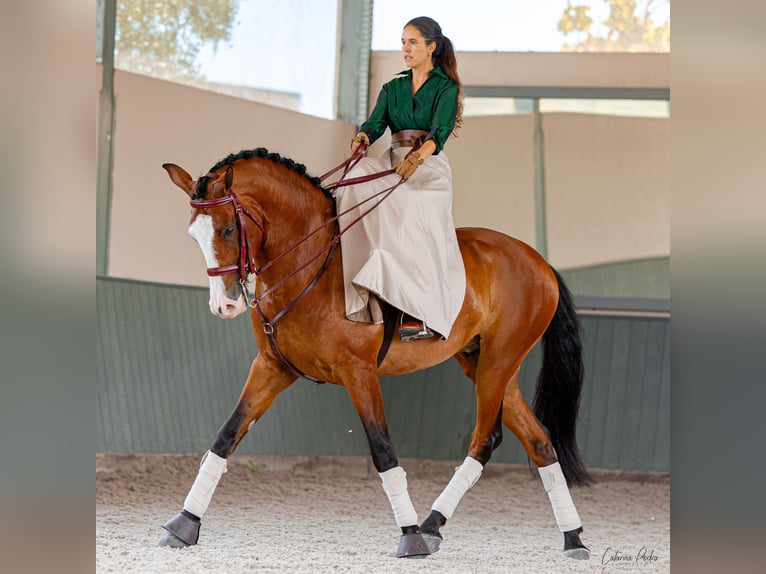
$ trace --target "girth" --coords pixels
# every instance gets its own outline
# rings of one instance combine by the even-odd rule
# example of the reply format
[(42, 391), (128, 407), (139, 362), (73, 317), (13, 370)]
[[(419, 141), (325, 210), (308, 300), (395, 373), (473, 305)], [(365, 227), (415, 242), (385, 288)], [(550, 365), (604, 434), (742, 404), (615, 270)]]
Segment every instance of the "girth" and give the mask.
[(423, 130), (401, 130), (392, 134), (391, 148), (394, 149), (401, 147), (419, 147), (426, 139), (430, 132)]

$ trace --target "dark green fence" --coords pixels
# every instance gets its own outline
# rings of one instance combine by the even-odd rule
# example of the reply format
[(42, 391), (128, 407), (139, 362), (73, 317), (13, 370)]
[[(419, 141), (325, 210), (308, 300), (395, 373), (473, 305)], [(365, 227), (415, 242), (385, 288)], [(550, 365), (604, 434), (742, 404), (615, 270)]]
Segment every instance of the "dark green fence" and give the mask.
[[(148, 283), (110, 278), (97, 278), (98, 333), (97, 346), (98, 399), (96, 448), (98, 452), (133, 452), (200, 453), (207, 449), (237, 400), (256, 350), (248, 316), (225, 322), (208, 312), (208, 289)], [(669, 435), (669, 317), (661, 313), (656, 316), (621, 312), (604, 314), (584, 313), (586, 381), (581, 403), (578, 439), (587, 464), (593, 467), (669, 471), (670, 452)], [(465, 455), (475, 419), (475, 399), (472, 385), (453, 360), (430, 369), (405, 376), (383, 378), (381, 383), (389, 424), (400, 457), (461, 460)], [(367, 443), (359, 420), (344, 389), (333, 385), (314, 385), (301, 379), (283, 393), (244, 439), (237, 452), (243, 454), (366, 455)], [(504, 442), (492, 457), (495, 462), (526, 462), (526, 456), (514, 436), (506, 430)], [(521, 369), (521, 390), (530, 402), (540, 358), (538, 347), (534, 349)]]

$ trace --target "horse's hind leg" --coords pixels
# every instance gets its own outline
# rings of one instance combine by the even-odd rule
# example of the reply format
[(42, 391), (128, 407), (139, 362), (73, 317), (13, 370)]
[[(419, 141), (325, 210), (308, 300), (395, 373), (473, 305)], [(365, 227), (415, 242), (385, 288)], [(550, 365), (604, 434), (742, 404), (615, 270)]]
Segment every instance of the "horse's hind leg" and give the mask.
[(220, 477), (226, 472), (227, 460), (250, 428), (265, 412), (279, 393), (288, 387), (294, 381), (294, 376), (285, 373), (280, 366), (276, 366), (264, 358), (264, 354), (259, 354), (252, 364), (248, 378), (235, 409), (218, 432), (213, 444), (203, 457), (198, 474), (184, 502), (182, 511), (162, 526), (167, 531), (160, 542), (160, 546), (169, 546), (178, 548), (193, 545), (198, 541), (201, 519), (207, 509)]
[[(478, 466), (479, 462), (467, 457), (461, 466), (456, 468), (456, 472), (448, 487), (434, 504), (429, 515), (420, 527), (422, 533), (431, 553), (436, 552), (439, 548), (443, 538), (440, 532), (440, 528), (445, 525), (458, 503), (463, 494), (478, 481), (484, 465)], [(491, 449), (496, 449), (502, 441), (502, 413), (499, 413), (490, 437)], [(449, 505), (449, 516), (444, 514), (445, 510), (442, 503)], [(476, 473), (474, 477), (469, 475), (470, 467), (474, 468)], [(444, 500), (445, 492), (449, 491), (448, 498)], [(463, 465), (469, 465), (465, 469)]]
[(461, 465), (457, 467), (453, 476), (447, 486), (433, 504), (429, 517), (421, 524), (421, 530), (432, 552), (438, 550), (442, 539), (440, 528), (450, 519), (463, 496), (479, 480), (485, 464), (489, 461), (492, 452), (502, 441), (502, 404), (505, 385), (510, 376), (518, 367), (511, 362), (501, 361), (491, 366), (486, 362), (481, 366), (478, 356), (469, 356), (457, 355), (456, 358), (467, 376), (476, 384), (477, 406), (477, 419), (468, 454)]
[(536, 464), (545, 489), (548, 495), (557, 524), (564, 537), (564, 554), (568, 557), (578, 559), (588, 559), (590, 553), (581, 540), (582, 527), (580, 519), (571, 497), (566, 481), (562, 472), (548, 433), (533, 414), (518, 387), (518, 371), (506, 389), (502, 413), (502, 421), (519, 439), (531, 460)]

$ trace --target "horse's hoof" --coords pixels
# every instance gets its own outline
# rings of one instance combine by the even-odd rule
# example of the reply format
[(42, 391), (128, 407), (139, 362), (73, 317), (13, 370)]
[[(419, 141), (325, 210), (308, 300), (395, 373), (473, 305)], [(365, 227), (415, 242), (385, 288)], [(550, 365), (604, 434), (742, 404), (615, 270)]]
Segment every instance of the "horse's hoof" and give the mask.
[(429, 550), (432, 554), (438, 551), (440, 547), (440, 544), (442, 540), (442, 536), (436, 536), (428, 534), (423, 534), (423, 537)]
[(396, 556), (398, 558), (406, 557), (407, 558), (424, 558), (430, 554), (429, 548), (423, 537), (420, 533), (410, 533), (402, 535), (397, 549)]
[(182, 548), (198, 543), (201, 522), (200, 518), (184, 510), (172, 518), (162, 526), (177, 542), (169, 538), (167, 534), (160, 540), (160, 546), (170, 546), (176, 548)]
[(191, 546), (169, 531), (167, 531), (161, 539), (159, 545), (162, 547), (168, 546), (174, 548), (185, 548)]
[(582, 526), (576, 529), (564, 532), (564, 545), (563, 556), (578, 560), (588, 560), (590, 556), (590, 551), (582, 542), (580, 535), (583, 531)]
[(590, 551), (584, 547), (574, 548), (562, 551), (562, 553), (565, 557), (577, 560), (589, 560), (590, 555)]

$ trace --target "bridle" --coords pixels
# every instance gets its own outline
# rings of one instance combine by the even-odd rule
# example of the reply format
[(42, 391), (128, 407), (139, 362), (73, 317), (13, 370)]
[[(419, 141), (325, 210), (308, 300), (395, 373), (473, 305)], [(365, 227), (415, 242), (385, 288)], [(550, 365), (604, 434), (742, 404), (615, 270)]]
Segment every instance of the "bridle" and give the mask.
[[(397, 183), (375, 194), (328, 220), (265, 264), (260, 268), (256, 268), (253, 249), (246, 228), (247, 218), (261, 231), (261, 240), (258, 249), (263, 245), (265, 238), (265, 228), (263, 223), (244, 207), (230, 187), (226, 189), (226, 193), (223, 197), (207, 200), (190, 200), (191, 207), (197, 209), (208, 209), (233, 204), (239, 236), (240, 254), (238, 262), (229, 265), (207, 268), (207, 275), (215, 277), (238, 273), (241, 290), (247, 304), (257, 312), (273, 352), (289, 370), (299, 377), (303, 377), (315, 383), (323, 382), (302, 373), (285, 357), (279, 348), (276, 338), (276, 322), (302, 300), (316, 284), (329, 266), (341, 236), (382, 203), (404, 180), (400, 179)], [(343, 230), (333, 234), (331, 241), (307, 261), (257, 296), (251, 296), (248, 287), (248, 277), (252, 275), (259, 276), (314, 235), (329, 225), (338, 221), (341, 216), (378, 197), (378, 201), (346, 226)], [(290, 279), (308, 267), (326, 253), (326, 257), (323, 264), (305, 288), (269, 321), (260, 306), (261, 301)], [(340, 187), (368, 182), (395, 173), (393, 169), (349, 179), (345, 178), (346, 174), (362, 159), (367, 145), (361, 144), (352, 156), (320, 177), (320, 182), (342, 169), (343, 173), (338, 180), (323, 187), (329, 191)], [(218, 179), (220, 174), (212, 173), (205, 174), (212, 179)]]
[[(234, 193), (232, 189), (226, 189), (226, 195), (219, 198), (207, 200), (190, 200), (191, 207), (198, 209), (207, 209), (225, 205), (232, 202), (237, 218), (237, 225), (240, 237), (240, 256), (239, 263), (216, 267), (207, 268), (207, 274), (212, 277), (225, 275), (238, 272), (240, 276), (240, 283), (246, 282), (248, 276), (253, 273), (258, 274), (255, 264), (249, 237), (245, 231), (245, 217), (249, 218), (261, 231), (262, 241), (265, 231), (262, 223), (257, 219), (243, 206)], [(210, 173), (206, 176), (218, 178), (218, 174)]]

